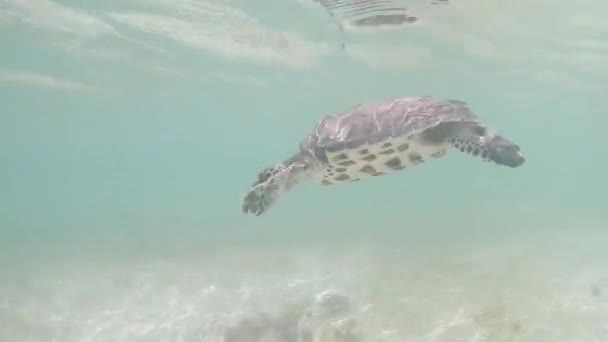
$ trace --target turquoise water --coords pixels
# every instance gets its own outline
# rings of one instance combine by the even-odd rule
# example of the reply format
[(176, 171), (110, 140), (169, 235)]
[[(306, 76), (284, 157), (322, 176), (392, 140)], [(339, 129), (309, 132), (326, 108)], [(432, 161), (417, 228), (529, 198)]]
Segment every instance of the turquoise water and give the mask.
[[(603, 14), (608, 7), (596, 1), (454, 1), (441, 7), (422, 1), (403, 2), (419, 20), (395, 30), (339, 30), (334, 19), (314, 1), (137, 0), (93, 2), (0, 0), (0, 119), (0, 266), (0, 341), (256, 341), (254, 328), (239, 326), (242, 317), (255, 317), (264, 332), (285, 330), (313, 310), (312, 332), (320, 341), (608, 341), (608, 238), (605, 194), (608, 169), (604, 148), (608, 70), (608, 27)], [(287, 194), (262, 217), (241, 214), (241, 201), (260, 170), (296, 153), (300, 141), (322, 116), (388, 97), (423, 95), (464, 100), (484, 122), (520, 145), (527, 161), (520, 169), (503, 168), (456, 153), (396, 174), (332, 188), (306, 184)], [(330, 315), (314, 300), (328, 290), (351, 298), (347, 311)]]

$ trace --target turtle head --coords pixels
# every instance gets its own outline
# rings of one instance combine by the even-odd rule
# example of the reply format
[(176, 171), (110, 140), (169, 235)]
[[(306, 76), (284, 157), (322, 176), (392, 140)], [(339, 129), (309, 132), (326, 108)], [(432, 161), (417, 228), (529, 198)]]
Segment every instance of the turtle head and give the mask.
[(482, 154), (484, 158), (492, 161), (497, 164), (512, 167), (519, 167), (526, 161), (523, 155), (520, 151), (520, 147), (506, 138), (498, 134), (491, 134), (493, 135), (488, 135), (482, 138), (484, 150)]

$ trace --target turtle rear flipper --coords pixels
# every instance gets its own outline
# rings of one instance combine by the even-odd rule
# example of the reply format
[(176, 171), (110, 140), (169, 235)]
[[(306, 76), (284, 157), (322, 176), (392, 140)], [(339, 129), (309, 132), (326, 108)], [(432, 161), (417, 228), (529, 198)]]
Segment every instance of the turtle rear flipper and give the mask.
[(313, 163), (302, 154), (298, 153), (293, 157), (281, 163), (271, 167), (268, 167), (259, 172), (256, 180), (249, 191), (244, 197), (241, 210), (245, 213), (251, 213), (259, 216), (269, 209), (278, 199), (281, 195), (289, 191), (295, 186), (310, 177)]

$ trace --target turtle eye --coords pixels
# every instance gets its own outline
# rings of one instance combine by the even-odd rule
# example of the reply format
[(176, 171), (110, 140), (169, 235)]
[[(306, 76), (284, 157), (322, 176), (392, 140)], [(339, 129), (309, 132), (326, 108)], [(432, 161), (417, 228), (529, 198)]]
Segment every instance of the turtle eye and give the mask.
[(481, 126), (475, 126), (473, 129), (473, 133), (479, 136), (485, 136), (487, 131), (485, 127)]

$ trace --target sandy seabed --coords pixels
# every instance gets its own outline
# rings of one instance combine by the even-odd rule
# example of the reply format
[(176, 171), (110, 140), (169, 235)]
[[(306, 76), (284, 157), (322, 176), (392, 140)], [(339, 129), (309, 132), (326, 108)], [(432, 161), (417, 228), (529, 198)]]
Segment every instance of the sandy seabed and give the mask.
[(583, 232), (572, 229), (568, 231), (505, 235), (482, 239), (449, 239), (440, 244), (423, 238), (391, 243), (361, 241), (355, 242), (274, 246), (228, 247), (209, 252), (159, 258), (126, 258), (100, 261), (93, 258), (44, 263), (7, 274), (0, 279), (0, 341), (84, 342), (139, 341), (227, 342), (262, 341), (388, 341), (437, 342), (477, 341), (566, 342), (607, 342), (608, 335), (608, 234), (600, 229)]

